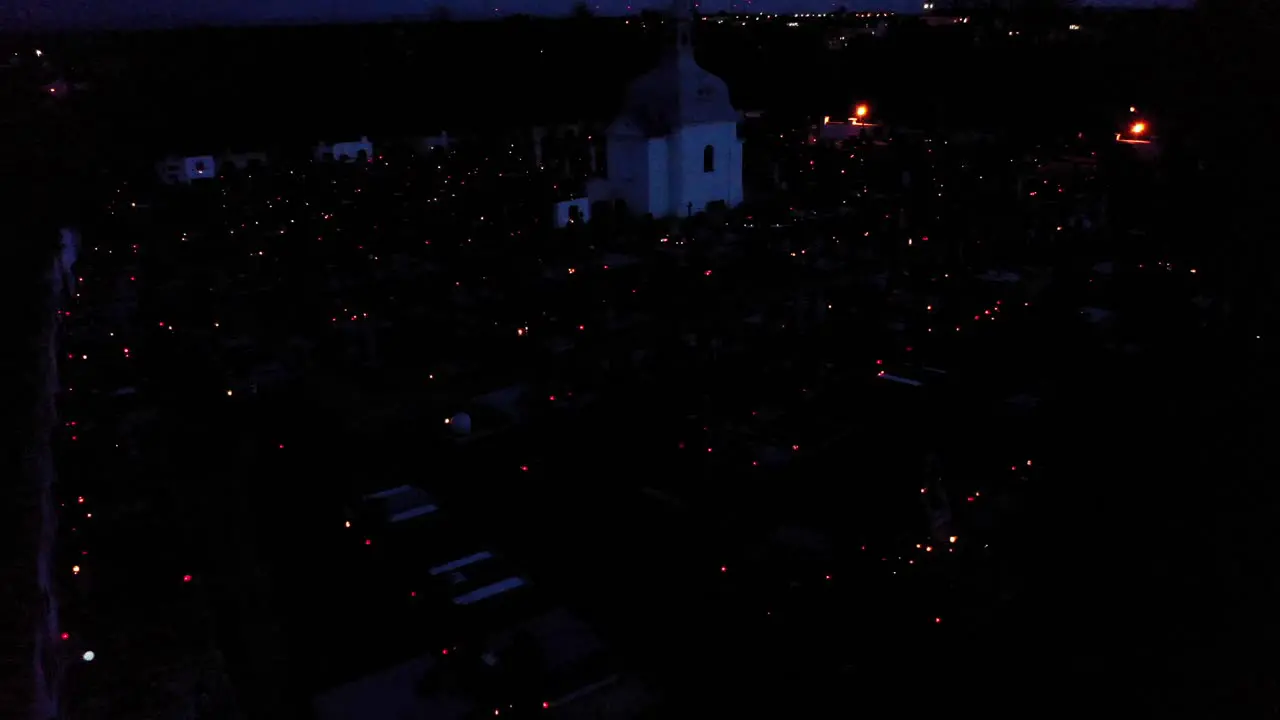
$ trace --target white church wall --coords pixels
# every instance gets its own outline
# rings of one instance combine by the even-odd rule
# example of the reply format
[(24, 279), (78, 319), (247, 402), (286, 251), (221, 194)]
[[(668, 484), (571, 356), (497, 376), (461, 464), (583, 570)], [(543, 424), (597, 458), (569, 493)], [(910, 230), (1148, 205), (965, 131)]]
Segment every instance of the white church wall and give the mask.
[(654, 138), (648, 142), (648, 174), (647, 191), (648, 199), (647, 206), (642, 209), (637, 205), (634, 212), (652, 214), (656, 219), (670, 214), (670, 199), (672, 195), (669, 164), (670, 160), (670, 146), (667, 138)]
[(576, 209), (577, 223), (585, 223), (590, 221), (590, 200), (584, 197), (561, 201), (554, 206), (554, 219), (555, 227), (562, 228), (574, 221)]
[(684, 156), (683, 144), (680, 137), (680, 130), (664, 139), (664, 147), (665, 169), (664, 176), (667, 182), (667, 197), (666, 202), (662, 204), (662, 210), (653, 212), (655, 217), (668, 216), (684, 217), (688, 215), (688, 210), (685, 186), (685, 166), (687, 162)]
[(651, 172), (649, 160), (651, 154), (649, 141), (644, 137), (616, 134), (610, 136), (607, 143), (608, 165), (607, 183), (597, 185), (597, 192), (602, 194), (592, 196), (592, 202), (623, 200), (631, 212), (640, 213), (650, 212), (650, 192)]
[[(709, 123), (681, 128), (672, 138), (673, 150), (682, 161), (675, 184), (679, 192), (673, 196), (672, 212), (680, 216), (703, 212), (710, 203), (720, 201), (731, 207), (741, 203), (742, 196), (741, 179), (741, 143), (737, 137), (736, 123)], [(704, 153), (707, 146), (713, 147), (713, 170), (707, 173), (704, 167)]]

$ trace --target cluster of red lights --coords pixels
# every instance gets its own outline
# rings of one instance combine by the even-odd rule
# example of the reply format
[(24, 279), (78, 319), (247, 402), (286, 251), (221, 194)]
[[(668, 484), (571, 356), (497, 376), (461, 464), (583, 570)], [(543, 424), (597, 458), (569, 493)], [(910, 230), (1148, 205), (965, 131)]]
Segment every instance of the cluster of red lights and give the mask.
[[(983, 310), (982, 314), (976, 314), (972, 317), (976, 322), (986, 317), (995, 320), (992, 310), (999, 311), (1000, 302), (996, 301), (997, 308)], [(1135, 135), (1141, 135), (1145, 130), (1145, 125), (1142, 123), (1136, 123), (1131, 127), (1131, 132)], [(861, 118), (866, 117), (866, 105), (859, 105), (856, 111), (856, 117)], [(190, 583), (193, 579), (193, 575), (187, 574), (182, 576), (183, 583)], [(966, 497), (968, 502), (974, 502), (976, 497), (980, 497), (980, 493), (975, 492), (974, 495)], [(450, 648), (443, 648), (441, 654), (446, 656), (450, 654)], [(799, 451), (800, 447), (798, 444), (791, 444), (792, 451)], [(526, 472), (530, 469), (528, 465), (520, 465), (520, 470)], [(922, 549), (926, 552), (933, 552), (933, 546), (927, 546)], [(877, 359), (874, 363), (878, 366), (883, 366), (884, 360)], [(939, 625), (942, 621), (941, 617), (934, 617), (934, 623)], [(372, 545), (372, 539), (365, 539), (363, 543), (367, 546)], [(711, 276), (713, 271), (709, 269), (704, 271), (704, 276)], [(720, 566), (720, 573), (727, 573), (727, 566)], [(70, 638), (69, 633), (64, 632), (61, 636), (64, 640)], [(542, 708), (549, 708), (550, 703), (546, 702), (542, 702)], [(831, 574), (827, 574), (823, 577), (828, 581), (832, 580)], [(130, 352), (129, 347), (124, 348), (124, 353), (127, 357)], [(585, 326), (581, 324), (577, 326), (579, 331), (585, 330)], [(549, 400), (553, 402), (556, 400), (556, 395), (550, 395)], [(713, 453), (713, 448), (707, 446), (706, 453)], [(685, 443), (682, 441), (678, 444), (681, 449), (685, 448)], [(80, 497), (77, 502), (84, 503), (84, 497)], [(494, 709), (494, 715), (499, 715), (499, 709)], [(159, 327), (165, 327), (165, 322), (160, 322)], [(285, 446), (279, 443), (278, 448), (282, 450)], [(411, 597), (416, 597), (416, 592), (410, 592)], [(327, 220), (332, 216), (327, 214), (323, 217)], [(922, 487), (920, 493), (924, 493), (928, 490)], [(352, 315), (351, 319), (356, 321), (357, 315)], [(928, 306), (928, 311), (932, 312), (933, 306)], [(1026, 461), (1027, 466), (1031, 466), (1031, 460)], [(1012, 469), (1016, 471), (1020, 468), (1015, 465)], [(570, 268), (569, 273), (574, 274), (574, 269)], [(752, 461), (753, 466), (758, 465), (757, 461)], [(906, 350), (909, 352), (913, 349), (907, 346)], [(66, 316), (70, 316), (71, 312), (65, 312)], [(74, 359), (74, 355), (69, 355), (69, 359)], [(350, 522), (348, 521), (345, 526), (350, 527)], [(884, 371), (880, 371), (879, 374), (884, 376)], [(961, 327), (957, 326), (955, 330), (959, 331)], [(950, 541), (955, 542), (955, 538), (953, 536)], [(862, 550), (866, 550), (866, 546), (862, 546)], [(131, 282), (136, 278), (130, 277)], [(72, 439), (75, 440), (76, 436), (72, 435)], [(135, 244), (134, 248), (136, 252), (137, 247)], [(524, 334), (523, 329), (519, 334)], [(74, 421), (70, 425), (75, 426)], [(927, 237), (922, 240), (928, 241)], [(604, 269), (608, 269), (607, 264)], [(920, 548), (920, 544), (915, 547)], [(931, 333), (932, 328), (928, 329)], [(363, 315), (367, 317), (367, 313)]]

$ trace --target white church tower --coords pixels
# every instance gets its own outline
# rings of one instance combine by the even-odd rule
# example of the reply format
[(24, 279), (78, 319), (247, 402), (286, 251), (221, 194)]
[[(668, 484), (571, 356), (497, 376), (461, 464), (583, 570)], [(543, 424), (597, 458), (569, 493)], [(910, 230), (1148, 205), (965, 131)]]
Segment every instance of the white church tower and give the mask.
[(732, 106), (725, 82), (696, 65), (692, 44), (693, 17), (686, 0), (675, 0), (674, 17), (676, 31), (657, 68), (633, 82), (628, 91), (620, 114), (607, 130), (607, 177), (594, 180), (588, 189), (591, 203), (624, 201), (630, 213), (651, 213), (655, 218), (693, 215), (720, 201), (729, 208), (742, 204), (742, 163), (743, 145), (737, 134), (739, 114)]

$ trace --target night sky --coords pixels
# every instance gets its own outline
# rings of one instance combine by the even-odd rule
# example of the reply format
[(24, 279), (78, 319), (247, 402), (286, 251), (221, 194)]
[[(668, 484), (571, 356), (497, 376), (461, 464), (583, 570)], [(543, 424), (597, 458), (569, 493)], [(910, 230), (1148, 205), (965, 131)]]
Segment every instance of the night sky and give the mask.
[[(53, 29), (70, 28), (134, 28), (180, 26), (196, 24), (247, 25), (270, 23), (334, 23), (383, 20), (416, 15), (427, 15), (436, 7), (445, 6), (457, 17), (490, 17), (522, 13), (535, 14), (565, 14), (576, 4), (576, 0), (391, 0), (199, 0), (0, 0), (0, 27)], [(707, 0), (700, 5), (705, 13), (732, 9), (759, 12), (829, 11), (842, 4), (850, 10), (886, 9), (898, 12), (918, 12), (922, 4), (919, 0)], [(670, 3), (664, 0), (591, 0), (587, 3), (597, 14), (622, 14), (647, 8), (666, 8)], [(1112, 0), (1100, 4), (1131, 7), (1186, 5), (1190, 0)]]

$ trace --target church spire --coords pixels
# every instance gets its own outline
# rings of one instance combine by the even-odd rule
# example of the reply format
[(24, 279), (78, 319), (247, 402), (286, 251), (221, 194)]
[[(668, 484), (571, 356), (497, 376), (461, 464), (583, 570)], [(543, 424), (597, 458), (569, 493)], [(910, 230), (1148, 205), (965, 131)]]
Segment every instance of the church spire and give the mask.
[(678, 57), (692, 57), (692, 31), (693, 21), (692, 0), (674, 0), (672, 10), (672, 17), (676, 25), (675, 42), (675, 52)]

